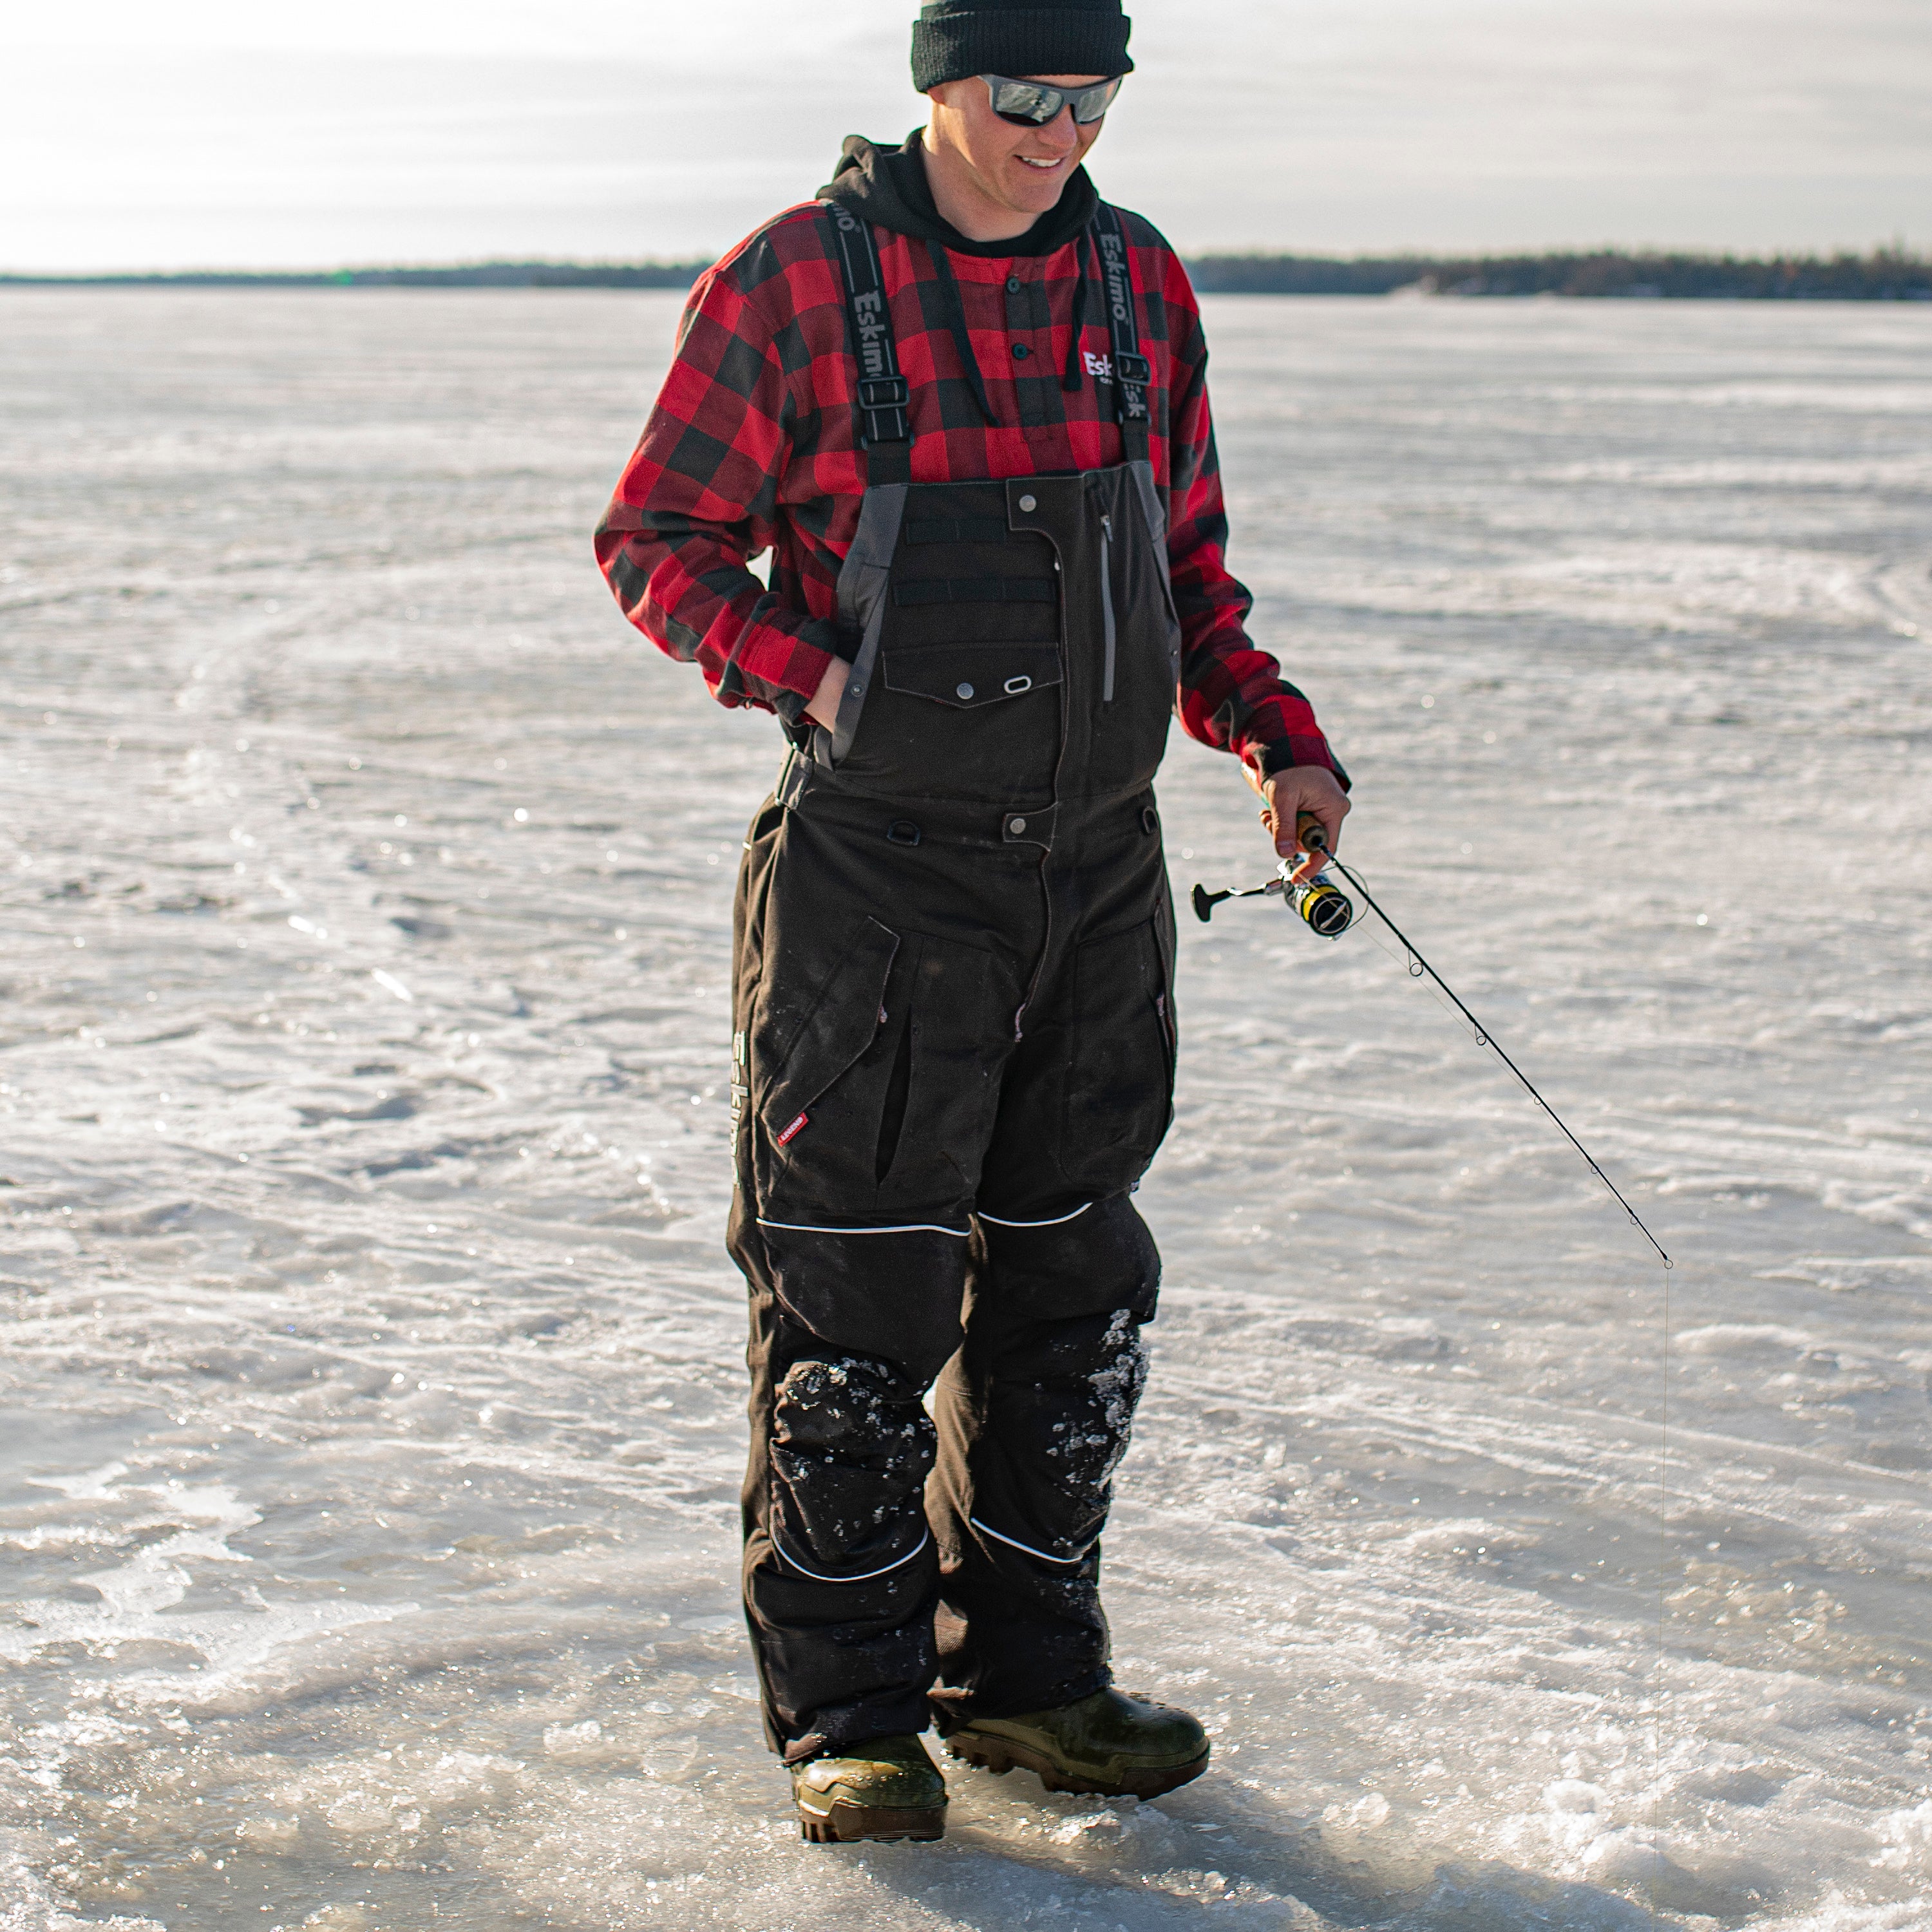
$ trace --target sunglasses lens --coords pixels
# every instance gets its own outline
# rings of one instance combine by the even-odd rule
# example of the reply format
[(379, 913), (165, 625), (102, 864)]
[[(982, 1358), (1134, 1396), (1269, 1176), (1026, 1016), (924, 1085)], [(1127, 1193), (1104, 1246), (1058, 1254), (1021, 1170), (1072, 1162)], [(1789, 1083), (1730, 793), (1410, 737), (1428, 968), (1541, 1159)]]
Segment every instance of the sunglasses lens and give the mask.
[(1000, 118), (1021, 125), (1041, 125), (1056, 117), (1065, 98), (1058, 90), (1028, 82), (1001, 80), (991, 84), (992, 110)]
[(1072, 98), (1075, 121), (1082, 124), (1090, 124), (1103, 118), (1118, 95), (1124, 76), (1117, 76), (1097, 86), (1084, 90)]

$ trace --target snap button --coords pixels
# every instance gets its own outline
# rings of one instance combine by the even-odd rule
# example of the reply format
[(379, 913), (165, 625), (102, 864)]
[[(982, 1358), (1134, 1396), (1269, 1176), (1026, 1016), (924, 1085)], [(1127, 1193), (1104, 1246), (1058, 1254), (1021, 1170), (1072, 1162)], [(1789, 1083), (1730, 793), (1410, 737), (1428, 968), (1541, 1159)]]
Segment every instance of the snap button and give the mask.
[(961, 700), (970, 700), (974, 696), (975, 688), (970, 682), (962, 682), (956, 688), (956, 694)]
[(892, 821), (886, 830), (886, 836), (889, 842), (903, 846), (916, 847), (921, 843), (922, 836), (920, 828), (914, 822), (904, 820)]
[(1028, 359), (1031, 352), (1030, 347), (1023, 342), (1013, 344), (1012, 353), (1015, 359), (1020, 360)]
[(1026, 829), (1027, 821), (1024, 817), (1015, 817), (1010, 820), (1008, 827), (1009, 832), (1016, 836), (1024, 833)]
[(1024, 494), (1018, 500), (1018, 506), (1023, 513), (1031, 513), (1037, 508), (1036, 499), (1030, 494)]

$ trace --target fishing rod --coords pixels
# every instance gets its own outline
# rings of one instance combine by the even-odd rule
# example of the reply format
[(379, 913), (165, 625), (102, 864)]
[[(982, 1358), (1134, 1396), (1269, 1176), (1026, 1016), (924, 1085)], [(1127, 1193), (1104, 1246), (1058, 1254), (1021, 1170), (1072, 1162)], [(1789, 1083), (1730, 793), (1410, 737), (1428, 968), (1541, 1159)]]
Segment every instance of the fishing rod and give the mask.
[(1330, 850), (1324, 829), (1314, 815), (1304, 812), (1298, 816), (1298, 836), (1306, 853), (1324, 856), (1324, 868), (1311, 879), (1298, 882), (1291, 860), (1277, 860), (1277, 878), (1258, 886), (1210, 893), (1198, 883), (1192, 889), (1192, 903), (1197, 917), (1204, 923), (1210, 921), (1214, 906), (1228, 899), (1276, 896), (1322, 937), (1337, 940), (1354, 922), (1354, 909), (1347, 895), (1326, 878), (1326, 868), (1331, 865), (1349, 881), (1368, 907), (1405, 949), (1412, 976), (1428, 976), (1469, 1023), (1480, 1042), (1490, 1048), (1546, 1113), (1657, 1252), (1666, 1270), (1672, 1269), (1674, 1262), (1630, 1202), (1544, 1096), (1368, 891), (1359, 875)]

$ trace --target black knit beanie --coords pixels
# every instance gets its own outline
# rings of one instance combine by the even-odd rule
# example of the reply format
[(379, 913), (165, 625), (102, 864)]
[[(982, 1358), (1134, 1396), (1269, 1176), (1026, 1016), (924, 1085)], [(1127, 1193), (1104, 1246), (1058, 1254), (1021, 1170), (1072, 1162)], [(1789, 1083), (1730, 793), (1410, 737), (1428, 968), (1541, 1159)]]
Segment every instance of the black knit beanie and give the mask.
[(1058, 74), (1113, 76), (1133, 70), (1126, 50), (1131, 22), (1121, 11), (1120, 0), (1062, 0), (1053, 5), (1013, 4), (1013, 0), (934, 0), (923, 6), (913, 28), (911, 62), (914, 88), (922, 93), (944, 82), (990, 72), (1014, 78)]

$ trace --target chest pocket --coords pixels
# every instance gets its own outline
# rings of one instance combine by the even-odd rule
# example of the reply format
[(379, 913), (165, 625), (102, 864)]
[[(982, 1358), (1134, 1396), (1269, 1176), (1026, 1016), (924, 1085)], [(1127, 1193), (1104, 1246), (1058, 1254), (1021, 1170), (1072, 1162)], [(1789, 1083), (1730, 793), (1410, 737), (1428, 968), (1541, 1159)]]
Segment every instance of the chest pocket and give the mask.
[(888, 689), (931, 699), (961, 708), (970, 708), (1021, 696), (1033, 690), (1058, 686), (1061, 680), (1060, 659), (1057, 647), (968, 642), (904, 649), (886, 656), (884, 680)]
[(882, 643), (882, 680), (887, 689), (959, 709), (976, 709), (1055, 687), (1062, 682), (1060, 584), (1051, 544), (1035, 534), (1010, 532), (1002, 517), (914, 515), (908, 519), (895, 564)]

